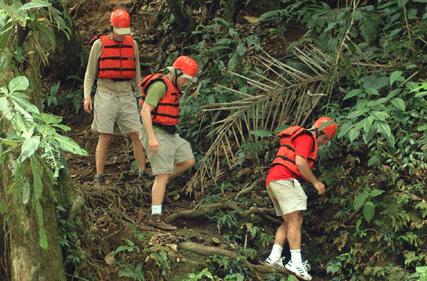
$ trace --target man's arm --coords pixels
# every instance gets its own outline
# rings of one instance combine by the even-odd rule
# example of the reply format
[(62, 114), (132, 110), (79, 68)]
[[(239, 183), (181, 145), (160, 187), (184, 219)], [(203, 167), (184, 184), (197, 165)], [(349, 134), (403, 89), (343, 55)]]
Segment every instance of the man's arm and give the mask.
[(101, 40), (97, 39), (94, 43), (91, 50), (89, 57), (88, 63), (85, 74), (84, 83), (84, 110), (89, 113), (92, 111), (93, 107), (92, 103), (91, 94), (93, 84), (96, 77), (98, 65), (98, 59), (101, 53), (102, 49), (102, 45)]
[(141, 80), (141, 69), (140, 64), (139, 51), (137, 42), (134, 39), (134, 53), (135, 59), (136, 71), (136, 75), (134, 79), (134, 81), (136, 86), (136, 88)]
[(323, 194), (325, 191), (325, 187), (323, 183), (319, 181), (312, 171), (307, 160), (306, 160), (309, 156), (314, 147), (314, 140), (312, 136), (304, 134), (298, 137), (294, 140), (295, 146), (295, 163), (298, 169), (305, 179), (311, 183), (318, 192), (319, 194)]
[(149, 138), (149, 149), (155, 153), (159, 150), (159, 144), (153, 129), (151, 113), (158, 104), (165, 94), (166, 92), (166, 85), (161, 81), (155, 81), (147, 90), (147, 95), (140, 113), (142, 119), (143, 125), (146, 131)]
[(325, 187), (323, 183), (319, 181), (315, 175), (313, 173), (306, 159), (299, 155), (296, 155), (295, 160), (296, 165), (298, 169), (307, 181), (309, 181), (314, 187), (318, 192), (321, 196), (325, 191)]
[(140, 112), (143, 124), (144, 127), (147, 133), (149, 140), (149, 148), (152, 152), (156, 153), (160, 147), (153, 129), (151, 113), (154, 108), (154, 107), (150, 105), (145, 102)]

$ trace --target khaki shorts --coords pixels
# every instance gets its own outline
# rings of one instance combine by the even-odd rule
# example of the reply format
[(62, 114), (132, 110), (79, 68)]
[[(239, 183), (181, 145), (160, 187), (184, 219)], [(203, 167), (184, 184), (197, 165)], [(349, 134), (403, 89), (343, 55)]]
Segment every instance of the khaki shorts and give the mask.
[(142, 143), (148, 159), (149, 159), (152, 170), (153, 176), (162, 173), (172, 173), (177, 163), (178, 164), (194, 158), (194, 156), (189, 142), (182, 138), (177, 134), (169, 134), (162, 130), (154, 127), (155, 134), (159, 145), (159, 149), (157, 153), (153, 153), (149, 148), (148, 136), (144, 128), (140, 133), (140, 138)]
[(94, 100), (94, 119), (92, 125), (92, 130), (99, 133), (103, 133), (114, 134), (114, 124), (116, 123), (122, 133), (126, 134), (139, 131), (141, 124), (137, 107), (136, 99), (133, 94), (118, 96), (97, 91)]
[(282, 216), (295, 211), (307, 210), (307, 197), (298, 180), (294, 179), (288, 180), (279, 180), (270, 182), (267, 187), (267, 191), (273, 203), (277, 216)]

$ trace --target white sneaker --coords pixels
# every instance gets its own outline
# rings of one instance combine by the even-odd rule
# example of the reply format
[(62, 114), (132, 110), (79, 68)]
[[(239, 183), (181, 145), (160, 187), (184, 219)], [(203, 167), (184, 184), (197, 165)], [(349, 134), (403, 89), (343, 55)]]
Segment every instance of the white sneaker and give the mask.
[(308, 262), (308, 260), (304, 260), (302, 264), (304, 265), (307, 271), (310, 271), (311, 270), (311, 266)]
[(283, 257), (276, 260), (272, 260), (269, 256), (265, 261), (265, 265), (266, 264), (273, 267), (280, 268), (284, 268), (283, 261), (284, 258)]
[(304, 280), (312, 280), (312, 276), (308, 273), (306, 265), (308, 265), (307, 261), (303, 262), (305, 263), (297, 264), (292, 262), (292, 260), (285, 265), (285, 267), (286, 269), (297, 276), (298, 277)]

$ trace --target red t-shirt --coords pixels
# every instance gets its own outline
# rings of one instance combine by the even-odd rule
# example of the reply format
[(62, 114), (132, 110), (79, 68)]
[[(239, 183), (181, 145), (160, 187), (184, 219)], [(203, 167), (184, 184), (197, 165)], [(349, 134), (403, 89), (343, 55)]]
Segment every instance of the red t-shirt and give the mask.
[[(303, 134), (295, 138), (292, 142), (295, 148), (295, 155), (299, 155), (305, 159), (307, 159), (311, 152), (313, 148), (314, 144), (313, 138), (307, 134)], [(293, 178), (300, 178), (290, 170), (282, 165), (274, 165), (269, 171), (266, 178), (266, 186), (272, 181), (279, 180), (287, 180)]]

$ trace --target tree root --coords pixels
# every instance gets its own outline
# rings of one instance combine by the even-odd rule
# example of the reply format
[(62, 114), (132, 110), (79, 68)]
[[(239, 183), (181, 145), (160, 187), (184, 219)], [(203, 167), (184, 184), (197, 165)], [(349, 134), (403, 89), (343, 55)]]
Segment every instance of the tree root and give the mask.
[[(233, 251), (210, 246), (207, 246), (200, 244), (192, 242), (182, 242), (178, 244), (181, 249), (187, 250), (206, 256), (219, 255), (228, 257), (234, 259), (238, 257), (237, 253)], [(285, 269), (275, 268), (270, 266), (264, 265), (257, 265), (253, 264), (248, 261), (244, 257), (240, 257), (243, 264), (250, 269), (259, 273), (269, 273), (278, 272), (284, 274), (289, 275), (289, 272)]]
[(244, 210), (238, 206), (235, 202), (227, 199), (224, 199), (219, 202), (205, 205), (201, 205), (191, 210), (185, 210), (174, 213), (168, 216), (165, 220), (169, 223), (181, 218), (189, 219), (194, 218), (205, 217), (214, 214), (217, 210), (221, 210), (230, 209), (236, 211), (237, 214), (242, 217), (247, 217), (251, 215), (266, 215), (266, 217), (275, 221), (277, 220), (268, 216), (269, 215), (274, 215), (273, 209), (267, 208), (260, 208), (255, 206), (251, 207), (247, 210)]

